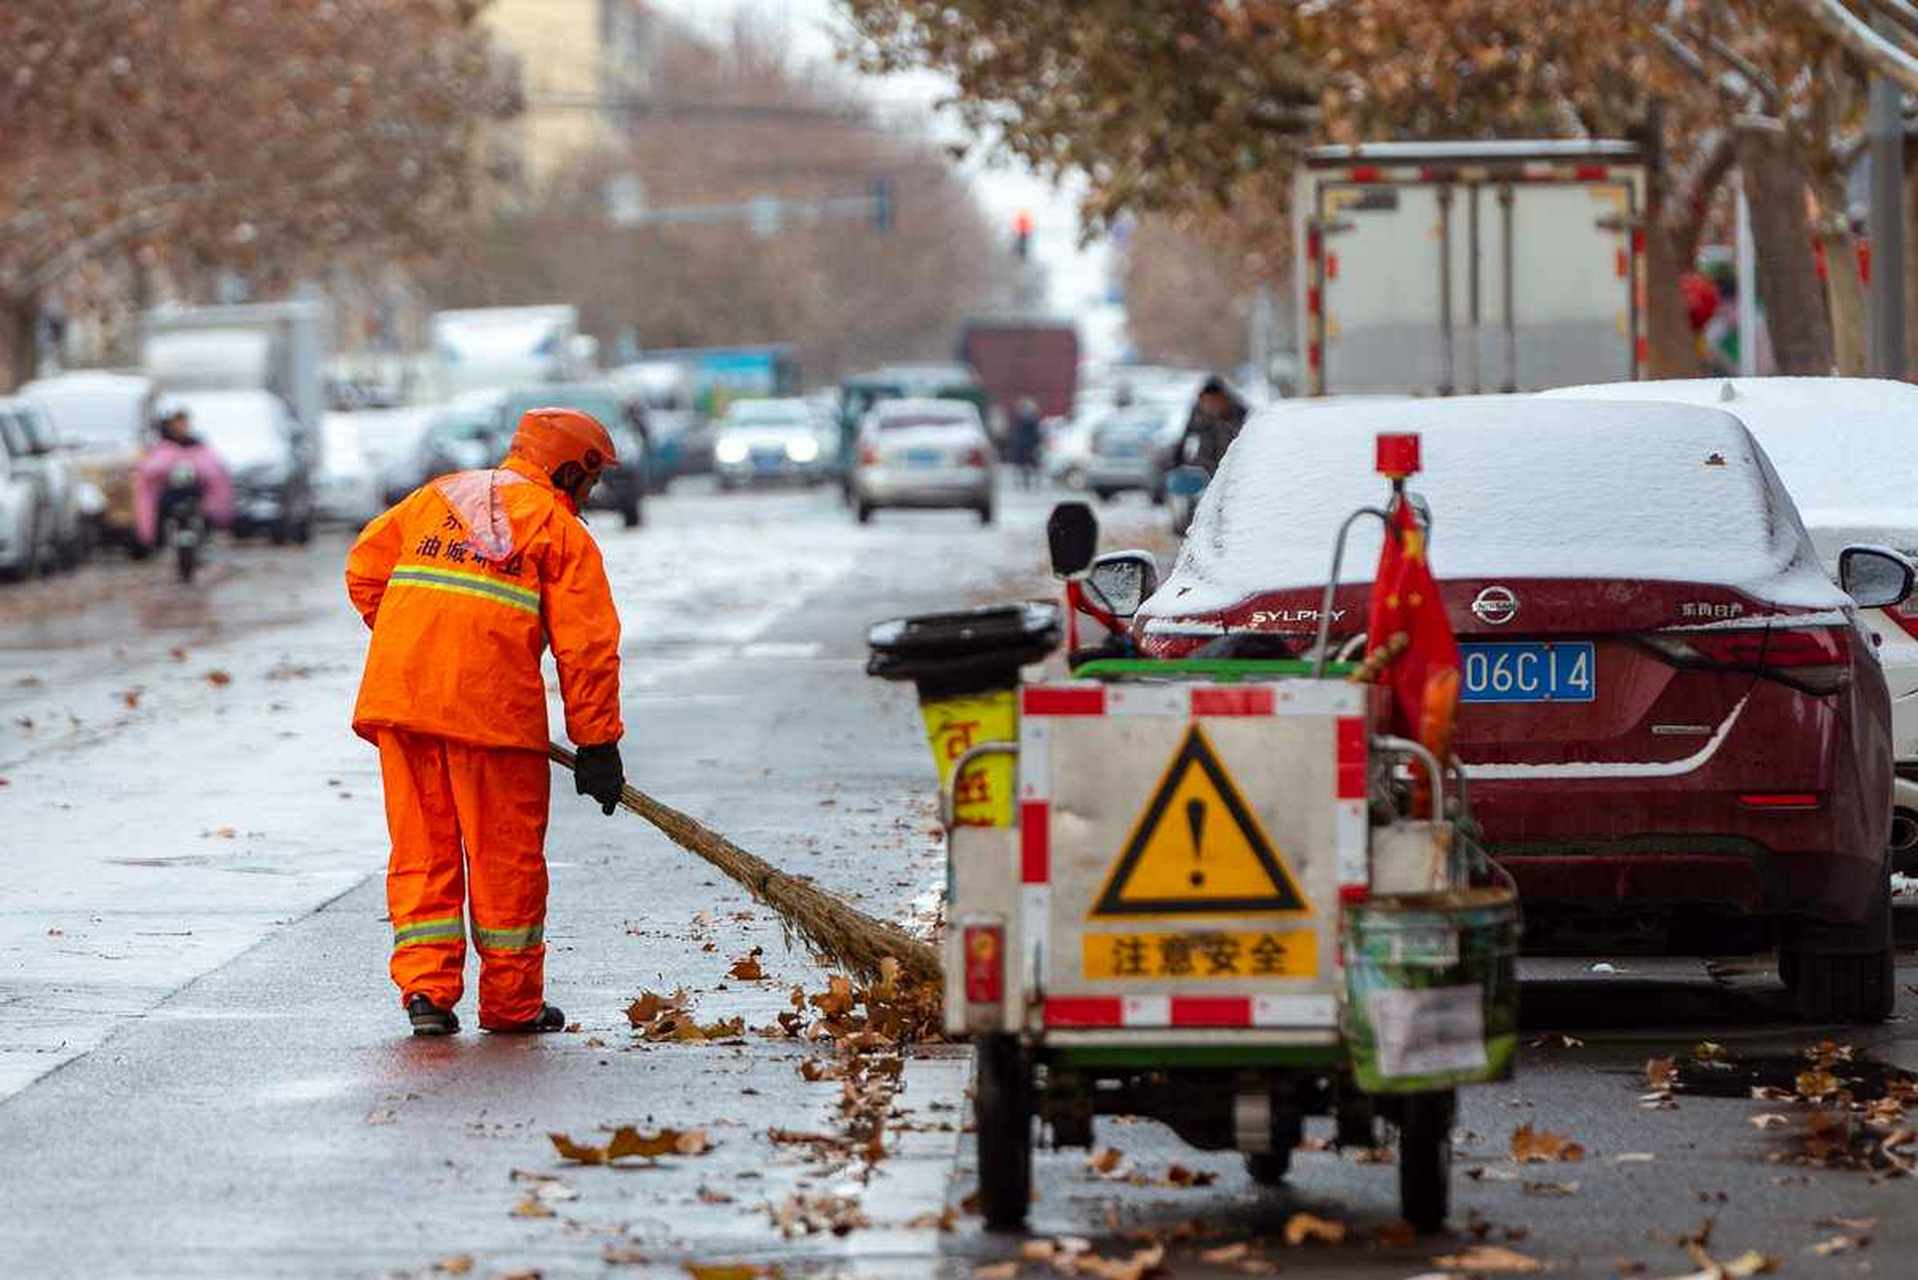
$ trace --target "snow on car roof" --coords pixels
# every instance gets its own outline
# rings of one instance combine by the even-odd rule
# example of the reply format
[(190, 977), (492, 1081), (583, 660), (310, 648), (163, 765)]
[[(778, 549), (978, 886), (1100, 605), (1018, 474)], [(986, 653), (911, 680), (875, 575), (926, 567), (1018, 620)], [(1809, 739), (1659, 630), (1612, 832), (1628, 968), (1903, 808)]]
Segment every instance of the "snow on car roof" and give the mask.
[(1651, 381), (1565, 388), (1542, 393), (1546, 397), (1706, 404), (1733, 414), (1751, 430), (1778, 472), (1822, 551), (1829, 534), (1855, 541), (1879, 541), (1918, 550), (1918, 488), (1909, 459), (1918, 434), (1918, 386), (1887, 379), (1812, 377), (1771, 377)]
[[(1844, 599), (1813, 560), (1796, 513), (1746, 430), (1731, 416), (1709, 408), (1491, 396), (1408, 402), (1358, 402), (1302, 413), (1263, 409), (1249, 420), (1203, 496), (1174, 570), (1141, 614), (1175, 616), (1224, 609), (1269, 591), (1323, 584), (1338, 526), (1357, 507), (1382, 505), (1387, 483), (1374, 471), (1374, 439), (1378, 432), (1419, 432), (1425, 470), (1411, 482), (1433, 510), (1432, 565), (1440, 578), (1622, 578), (1723, 584), (1787, 605), (1842, 608)], [(1381, 546), (1378, 521), (1355, 522), (1346, 553), (1344, 581), (1369, 581)]]

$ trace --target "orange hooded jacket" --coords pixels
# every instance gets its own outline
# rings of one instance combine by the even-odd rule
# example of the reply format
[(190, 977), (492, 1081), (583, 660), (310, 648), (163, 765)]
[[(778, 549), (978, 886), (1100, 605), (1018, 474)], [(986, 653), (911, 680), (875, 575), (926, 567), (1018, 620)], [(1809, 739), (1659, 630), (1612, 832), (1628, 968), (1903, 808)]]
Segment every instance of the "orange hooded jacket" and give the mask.
[(549, 735), (541, 655), (549, 641), (556, 660), (569, 737), (578, 746), (615, 742), (624, 733), (619, 708), (619, 624), (599, 549), (547, 475), (514, 454), (497, 469), (456, 473), (427, 484), (367, 525), (348, 555), (345, 579), (350, 599), (373, 633), (352, 724), (369, 741), (381, 726), (416, 731), (487, 747), (545, 750)]

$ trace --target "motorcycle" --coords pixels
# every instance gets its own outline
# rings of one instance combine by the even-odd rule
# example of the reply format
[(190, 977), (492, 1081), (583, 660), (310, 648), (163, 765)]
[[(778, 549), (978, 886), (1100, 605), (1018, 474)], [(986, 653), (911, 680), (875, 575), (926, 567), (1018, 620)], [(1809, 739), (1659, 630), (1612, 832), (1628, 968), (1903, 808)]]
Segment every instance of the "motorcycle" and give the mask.
[(178, 581), (191, 582), (197, 569), (202, 547), (209, 533), (209, 525), (204, 512), (202, 483), (197, 469), (192, 464), (180, 463), (170, 469), (161, 495), (159, 516), (160, 544), (173, 546)]

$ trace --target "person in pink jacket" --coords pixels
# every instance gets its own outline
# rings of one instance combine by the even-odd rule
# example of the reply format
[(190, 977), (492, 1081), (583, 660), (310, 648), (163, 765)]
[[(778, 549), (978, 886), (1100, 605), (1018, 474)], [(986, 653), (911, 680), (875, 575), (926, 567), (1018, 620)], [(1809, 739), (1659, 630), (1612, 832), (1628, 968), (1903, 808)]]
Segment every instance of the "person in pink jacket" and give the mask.
[(227, 471), (215, 450), (193, 434), (187, 409), (176, 402), (163, 404), (157, 414), (159, 438), (137, 464), (134, 488), (135, 530), (143, 545), (150, 548), (156, 546), (160, 500), (174, 467), (182, 465), (192, 466), (200, 478), (202, 509), (211, 525), (228, 527), (233, 517), (233, 491)]

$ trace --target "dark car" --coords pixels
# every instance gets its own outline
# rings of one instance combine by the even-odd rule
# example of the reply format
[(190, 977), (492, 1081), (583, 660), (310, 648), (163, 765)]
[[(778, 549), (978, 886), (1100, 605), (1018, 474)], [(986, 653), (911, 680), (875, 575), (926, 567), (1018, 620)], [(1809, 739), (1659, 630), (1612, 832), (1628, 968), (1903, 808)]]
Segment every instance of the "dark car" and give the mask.
[(232, 481), (234, 505), (233, 532), (242, 537), (264, 533), (275, 543), (306, 543), (315, 523), (309, 454), (290, 410), (279, 396), (265, 390), (233, 390), (183, 393), (172, 397), (188, 411), (192, 431), (218, 454)]
[(511, 432), (502, 431), (498, 395), (465, 395), (433, 412), (428, 418), (413, 449), (395, 461), (382, 480), (386, 503), (397, 503), (426, 481), (448, 473), (492, 467), (504, 457)]
[(616, 387), (606, 383), (542, 385), (511, 390), (501, 395), (496, 417), (505, 438), (509, 439), (521, 416), (529, 409), (545, 407), (571, 408), (590, 414), (608, 430), (618, 453), (618, 463), (604, 475), (588, 503), (591, 508), (616, 510), (627, 528), (642, 524), (644, 495), (649, 485), (649, 451), (637, 417)]
[[(1266, 654), (1303, 654), (1313, 646), (1334, 534), (1348, 514), (1381, 498), (1371, 456), (1376, 432), (1422, 433), (1425, 470), (1411, 482), (1431, 512), (1430, 559), (1463, 653), (1463, 684), (1456, 743), (1486, 845), (1522, 891), (1530, 947), (1629, 946), (1711, 953), (1779, 947), (1781, 972), (1808, 1018), (1878, 1020), (1892, 1007), (1888, 846), (1893, 750), (1887, 687), (1858, 608), (1910, 590), (1910, 566), (1889, 552), (1852, 548), (1845, 594), (1827, 575), (1773, 466), (1742, 424), (1716, 408), (1485, 397), (1255, 415), (1202, 497), (1177, 567), (1134, 624), (1143, 649), (1159, 657), (1228, 652), (1252, 643)], [(1380, 526), (1365, 520), (1350, 545), (1329, 621), (1335, 647), (1363, 632)]]

